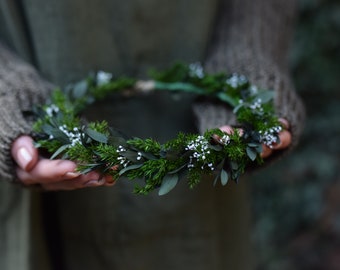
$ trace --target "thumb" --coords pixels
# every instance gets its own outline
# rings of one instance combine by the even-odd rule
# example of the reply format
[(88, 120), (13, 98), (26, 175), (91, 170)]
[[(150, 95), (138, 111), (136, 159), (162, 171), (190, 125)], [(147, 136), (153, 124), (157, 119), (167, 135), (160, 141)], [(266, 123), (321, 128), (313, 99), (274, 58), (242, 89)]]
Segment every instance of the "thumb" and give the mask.
[(38, 150), (34, 147), (33, 143), (33, 139), (29, 136), (23, 135), (18, 138), (14, 141), (12, 145), (11, 152), (13, 158), (16, 162), (20, 168), (26, 171), (29, 171), (34, 167), (38, 160), (39, 154), (38, 155)]

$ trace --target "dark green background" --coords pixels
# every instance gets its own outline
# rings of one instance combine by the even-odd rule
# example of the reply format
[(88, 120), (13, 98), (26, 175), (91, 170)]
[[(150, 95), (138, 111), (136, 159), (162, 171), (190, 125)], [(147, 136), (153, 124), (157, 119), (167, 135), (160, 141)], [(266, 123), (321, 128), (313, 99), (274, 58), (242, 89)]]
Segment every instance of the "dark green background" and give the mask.
[(292, 73), (298, 93), (305, 102), (307, 113), (307, 119), (305, 129), (300, 145), (293, 153), (271, 167), (258, 173), (249, 179), (251, 183), (252, 206), (254, 214), (253, 227), (253, 237), (259, 269), (277, 270), (296, 269), (317, 270), (340, 269), (340, 88), (340, 2), (336, 0), (299, 0), (299, 15), (293, 44), (291, 50)]

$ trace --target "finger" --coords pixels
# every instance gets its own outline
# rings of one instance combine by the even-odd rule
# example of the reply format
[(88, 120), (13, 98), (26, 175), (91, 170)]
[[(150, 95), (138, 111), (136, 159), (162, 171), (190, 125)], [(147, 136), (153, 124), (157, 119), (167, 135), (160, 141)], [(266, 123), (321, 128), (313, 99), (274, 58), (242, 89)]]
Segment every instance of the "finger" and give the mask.
[(283, 128), (288, 130), (290, 126), (288, 121), (287, 120), (283, 118), (279, 118), (279, 122), (283, 125)]
[(38, 184), (37, 180), (32, 177), (31, 174), (24, 170), (19, 167), (17, 167), (16, 172), (16, 174), (21, 183), (25, 185), (26, 186), (37, 184)]
[(260, 154), (262, 158), (266, 158), (270, 156), (272, 154), (273, 150), (267, 146), (266, 145), (262, 145), (262, 150), (261, 154)]
[[(35, 170), (31, 171), (26, 171), (22, 169), (19, 167), (17, 167), (16, 172), (18, 179), (25, 185), (40, 184), (46, 182), (55, 182), (68, 179), (73, 179), (77, 177), (79, 177), (80, 174), (76, 172), (67, 172), (63, 175), (62, 176), (58, 175), (57, 176), (53, 175), (47, 177), (44, 175), (40, 175), (35, 172)], [(56, 176), (55, 177), (55, 178), (52, 177)]]
[(59, 181), (62, 179), (69, 178), (73, 178), (76, 176), (78, 176), (75, 171), (77, 165), (74, 162), (66, 160), (56, 160), (44, 159), (40, 159), (33, 168), (29, 172), (32, 176), (33, 178), (38, 179), (43, 179), (49, 182), (54, 181)]
[(34, 147), (33, 140), (31, 137), (24, 135), (15, 140), (12, 145), (11, 152), (13, 158), (20, 168), (21, 168), (28, 171), (32, 169), (35, 165), (39, 159), (38, 150)]
[(32, 184), (46, 182), (57, 182), (61, 180), (72, 179), (77, 177), (81, 174), (75, 171), (76, 165), (74, 162), (65, 160), (58, 160), (40, 159), (33, 168), (29, 171), (24, 170), (19, 167), (17, 170), (17, 176), (23, 183), (28, 184)]
[(278, 144), (274, 144), (272, 147), (272, 149), (277, 150), (284, 149), (288, 147), (291, 143), (292, 139), (291, 134), (289, 131), (285, 130), (279, 133), (280, 142)]
[(105, 181), (104, 186), (112, 186), (116, 184), (116, 181), (112, 176), (108, 175), (109, 176), (105, 176), (104, 179)]
[(69, 190), (84, 189), (82, 188), (96, 187), (102, 186), (105, 184), (105, 180), (103, 178), (99, 179), (95, 179), (89, 180), (88, 181), (87, 176), (83, 175), (78, 178), (75, 179), (62, 181), (54, 183), (46, 183), (42, 184), (43, 188), (48, 191), (65, 190), (65, 191)]
[(231, 126), (227, 125), (223, 125), (225, 126), (221, 126), (219, 129), (224, 132), (228, 134), (232, 134), (234, 131), (234, 130)]
[(83, 176), (82, 178), (65, 181), (63, 181), (55, 183), (46, 183), (42, 185), (45, 190), (53, 191), (54, 190), (72, 190), (91, 187), (110, 186), (112, 186), (116, 184), (116, 180), (111, 176), (107, 175), (99, 179), (88, 180)]
[[(228, 125), (223, 125), (225, 126), (221, 126), (219, 129), (227, 134), (233, 134), (235, 131), (235, 129), (232, 127)], [(242, 136), (244, 132), (243, 133), (243, 129), (237, 128), (236, 130), (237, 130), (239, 135)]]
[(95, 172), (91, 172), (87, 174), (72, 174), (74, 175), (79, 175), (71, 177), (67, 174), (59, 179), (45, 179), (41, 178), (37, 179), (32, 173), (24, 171), (20, 168), (17, 168), (17, 174), (19, 178), (23, 184), (28, 186), (34, 184), (41, 184), (42, 187), (47, 190), (70, 190), (87, 187), (94, 187), (103, 185), (105, 182), (105, 180), (100, 178), (99, 173)]

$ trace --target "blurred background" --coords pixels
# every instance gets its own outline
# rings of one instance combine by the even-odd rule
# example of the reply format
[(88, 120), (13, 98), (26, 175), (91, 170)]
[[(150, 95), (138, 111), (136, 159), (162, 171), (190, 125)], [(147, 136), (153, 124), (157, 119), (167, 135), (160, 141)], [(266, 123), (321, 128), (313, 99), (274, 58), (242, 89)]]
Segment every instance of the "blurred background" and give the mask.
[(307, 111), (307, 120), (303, 137), (299, 146), (294, 153), (251, 178), (251, 189), (253, 213), (253, 238), (258, 264), (257, 269), (280, 270), (305, 270), (331, 270), (340, 269), (340, 93), (340, 0), (299, 0), (299, 16), (294, 40), (291, 51), (292, 72), (297, 90), (305, 103)]

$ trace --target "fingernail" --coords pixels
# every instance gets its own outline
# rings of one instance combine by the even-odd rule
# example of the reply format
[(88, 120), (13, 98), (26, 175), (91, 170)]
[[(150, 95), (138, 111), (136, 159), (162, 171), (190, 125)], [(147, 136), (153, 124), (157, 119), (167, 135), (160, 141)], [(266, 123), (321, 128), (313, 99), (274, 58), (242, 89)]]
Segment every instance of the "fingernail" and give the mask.
[(76, 177), (80, 176), (80, 173), (76, 172), (68, 172), (64, 174), (64, 177), (68, 179), (76, 178)]
[(84, 186), (91, 187), (99, 186), (102, 185), (100, 181), (101, 180), (93, 179), (95, 180), (91, 180), (85, 183), (84, 182)]
[(105, 177), (105, 182), (108, 184), (112, 184), (116, 182), (116, 181), (113, 177), (109, 176), (107, 177)]
[(18, 161), (19, 165), (22, 169), (26, 169), (30, 162), (32, 161), (33, 157), (29, 151), (26, 148), (22, 147), (18, 149), (18, 158), (17, 163)]

